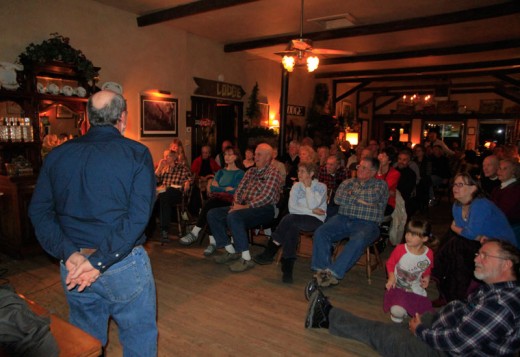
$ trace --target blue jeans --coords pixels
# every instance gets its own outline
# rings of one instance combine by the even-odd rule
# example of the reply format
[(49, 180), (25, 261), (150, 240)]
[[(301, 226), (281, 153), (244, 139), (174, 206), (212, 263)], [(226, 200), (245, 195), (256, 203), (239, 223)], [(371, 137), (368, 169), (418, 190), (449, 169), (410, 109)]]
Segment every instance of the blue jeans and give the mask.
[(243, 209), (231, 212), (229, 212), (230, 207), (222, 207), (209, 210), (207, 217), (208, 224), (215, 239), (217, 248), (222, 248), (229, 244), (229, 238), (227, 234), (228, 227), (233, 238), (235, 250), (239, 253), (249, 250), (249, 242), (247, 230), (262, 225), (266, 225), (272, 222), (274, 218), (274, 214), (275, 210), (273, 205), (263, 206), (263, 207)]
[(71, 323), (100, 340), (104, 347), (107, 343), (108, 321), (111, 316), (118, 325), (120, 343), (123, 347), (123, 356), (128, 357), (140, 357), (157, 356), (157, 338), (158, 334), (156, 320), (156, 292), (150, 262), (147, 254), (142, 246), (138, 246), (125, 258), (112, 266), (98, 278), (96, 282), (82, 292), (78, 292), (76, 288), (68, 292), (64, 282), (68, 272), (63, 262), (61, 266), (61, 274), (62, 282), (70, 309), (69, 318)]
[[(364, 252), (365, 248), (377, 239), (379, 235), (379, 226), (376, 222), (353, 218), (341, 214), (337, 214), (328, 220), (315, 231), (313, 241), (313, 250), (311, 266), (311, 270), (329, 269), (337, 279), (342, 279), (347, 271), (350, 270)], [(341, 253), (333, 263), (331, 259), (331, 252), (333, 244), (342, 240), (349, 237), (349, 239)]]

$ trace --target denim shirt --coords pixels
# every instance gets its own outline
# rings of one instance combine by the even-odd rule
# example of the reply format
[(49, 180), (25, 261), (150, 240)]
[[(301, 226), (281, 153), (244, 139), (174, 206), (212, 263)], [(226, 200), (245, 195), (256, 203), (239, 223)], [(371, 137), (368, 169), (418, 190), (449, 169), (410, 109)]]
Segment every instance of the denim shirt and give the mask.
[(44, 249), (53, 256), (64, 261), (81, 248), (93, 248), (98, 250), (87, 258), (93, 266), (103, 272), (115, 263), (126, 257), (136, 245), (142, 244), (146, 239), (144, 232), (153, 208), (156, 184), (152, 159), (148, 148), (137, 142), (123, 137), (114, 126), (92, 127), (86, 135), (64, 143), (51, 151), (44, 161), (29, 208), (29, 215), (35, 228), (37, 238)]

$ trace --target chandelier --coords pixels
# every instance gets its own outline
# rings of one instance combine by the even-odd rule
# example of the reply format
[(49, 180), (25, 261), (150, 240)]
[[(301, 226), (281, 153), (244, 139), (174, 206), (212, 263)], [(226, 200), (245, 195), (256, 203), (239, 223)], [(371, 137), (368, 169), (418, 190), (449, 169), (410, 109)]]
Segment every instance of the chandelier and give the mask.
[(282, 61), (283, 66), (288, 72), (292, 72), (296, 66), (301, 66), (306, 65), (308, 72), (313, 72), (318, 68), (319, 62), (319, 57), (312, 55), (308, 55), (303, 51), (298, 51), (297, 55), (287, 55), (283, 56)]

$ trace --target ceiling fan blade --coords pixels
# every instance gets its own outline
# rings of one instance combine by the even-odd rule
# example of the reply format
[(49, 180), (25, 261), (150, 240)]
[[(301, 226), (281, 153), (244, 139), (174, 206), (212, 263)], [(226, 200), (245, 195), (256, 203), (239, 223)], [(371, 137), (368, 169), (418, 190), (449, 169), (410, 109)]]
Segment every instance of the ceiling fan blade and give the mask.
[(290, 45), (291, 48), (294, 49), (302, 51), (304, 51), (312, 49), (312, 42), (310, 39), (306, 39), (300, 38), (299, 39), (295, 39), (291, 40)]
[(283, 56), (289, 55), (290, 56), (294, 56), (298, 55), (298, 52), (294, 50), (287, 50), (285, 51), (281, 51), (273, 53), (276, 55)]
[(314, 54), (323, 55), (344, 55), (346, 56), (351, 55), (355, 55), (356, 53), (357, 52), (353, 51), (335, 50), (331, 49), (313, 48), (312, 51)]

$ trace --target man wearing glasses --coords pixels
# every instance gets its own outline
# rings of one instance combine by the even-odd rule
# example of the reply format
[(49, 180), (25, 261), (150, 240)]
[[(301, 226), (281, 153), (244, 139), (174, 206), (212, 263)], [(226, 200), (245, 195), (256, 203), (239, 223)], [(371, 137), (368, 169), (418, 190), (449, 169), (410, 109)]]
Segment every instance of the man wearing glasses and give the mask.
[[(317, 285), (323, 287), (338, 284), (345, 274), (358, 260), (368, 245), (375, 241), (379, 235), (379, 225), (382, 221), (389, 194), (387, 185), (385, 181), (376, 179), (375, 176), (379, 168), (379, 161), (374, 158), (364, 158), (357, 167), (357, 177), (344, 181), (339, 187), (333, 201), (340, 206), (338, 214), (332, 217), (315, 231), (312, 256), (311, 269), (317, 272), (315, 277)], [(331, 249), (333, 244), (338, 242), (348, 237), (349, 239), (342, 251), (332, 264)]]
[(337, 308), (333, 308), (319, 289), (312, 294), (305, 326), (309, 328), (328, 328), (331, 334), (342, 337), (354, 339), (365, 343), (383, 355), (388, 356), (443, 356), (447, 355), (468, 356), (514, 356), (520, 351), (520, 289), (518, 281), (520, 265), (520, 251), (508, 242), (497, 240), (486, 240), (476, 255), (474, 276), (484, 282), (477, 291), (470, 295), (467, 302), (454, 300), (434, 314), (416, 315), (409, 320), (409, 332), (392, 324), (364, 319)]

